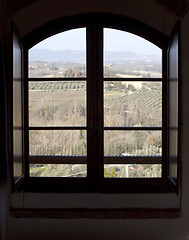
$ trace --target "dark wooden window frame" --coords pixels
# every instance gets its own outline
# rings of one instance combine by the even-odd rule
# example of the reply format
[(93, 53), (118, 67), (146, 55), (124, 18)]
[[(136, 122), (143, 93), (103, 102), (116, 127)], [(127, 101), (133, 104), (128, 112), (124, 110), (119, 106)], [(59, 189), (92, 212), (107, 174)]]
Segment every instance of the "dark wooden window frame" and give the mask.
[[(87, 109), (87, 127), (81, 127), (77, 128), (71, 127), (55, 127), (51, 128), (45, 127), (28, 127), (28, 105), (25, 104), (24, 132), (25, 152), (25, 170), (24, 168), (25, 179), (20, 190), (36, 192), (98, 192), (107, 193), (165, 192), (171, 192), (176, 191), (176, 187), (168, 176), (168, 119), (167, 115), (168, 109), (167, 90), (167, 51), (169, 38), (151, 28), (136, 21), (117, 16), (102, 14), (89, 14), (89, 15), (70, 17), (64, 19), (58, 20), (43, 26), (29, 34), (23, 38), (24, 50), (25, 79), (24, 86), (24, 102), (28, 103), (28, 81), (32, 81), (36, 80), (43, 81), (62, 81), (87, 80), (88, 92), (87, 90), (88, 105), (93, 106)], [(120, 81), (120, 79), (113, 79), (103, 78), (103, 48), (102, 33), (103, 28), (111, 28), (133, 33), (146, 39), (153, 43), (162, 49), (162, 79), (150, 79), (151, 81), (162, 81), (162, 110), (163, 118), (162, 128), (151, 128), (146, 127), (138, 128), (131, 128), (103, 127), (103, 80)], [(87, 55), (87, 66), (88, 72), (86, 78), (74, 78), (36, 79), (28, 78), (28, 50), (37, 43), (52, 35), (68, 30), (86, 26), (87, 32), (87, 44), (88, 48)], [(161, 163), (161, 158), (157, 157), (106, 157), (103, 161), (103, 131), (108, 129), (113, 130), (161, 130), (163, 135), (162, 138), (163, 152), (162, 157), (162, 178), (143, 178), (135, 179), (131, 178), (127, 179), (111, 179), (103, 178), (103, 163), (114, 163), (115, 161), (123, 163)], [(29, 177), (29, 163), (69, 163), (82, 163), (87, 161), (86, 157), (50, 157), (46, 156), (38, 157), (29, 157), (29, 138), (28, 134), (29, 130), (44, 130), (46, 129), (56, 130), (71, 129), (83, 129), (88, 130), (88, 137), (91, 141), (87, 141), (88, 147), (88, 165), (87, 178), (61, 178)], [(137, 79), (130, 79), (121, 79), (123, 81), (140, 81)], [(97, 97), (101, 102), (100, 107), (96, 105)], [(95, 98), (88, 98), (92, 94)], [(98, 151), (98, 156), (93, 153)], [(141, 79), (144, 81), (148, 79)], [(92, 152), (92, 146), (96, 146), (93, 148)]]

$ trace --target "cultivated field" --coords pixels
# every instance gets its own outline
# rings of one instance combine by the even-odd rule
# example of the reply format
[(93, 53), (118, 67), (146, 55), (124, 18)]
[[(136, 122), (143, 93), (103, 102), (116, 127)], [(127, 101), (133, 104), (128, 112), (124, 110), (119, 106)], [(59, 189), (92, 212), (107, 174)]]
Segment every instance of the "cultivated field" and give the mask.
[[(115, 127), (162, 127), (162, 85), (158, 82), (144, 82), (141, 77), (140, 82), (121, 81), (117, 82), (113, 81), (104, 81), (104, 126)], [(34, 127), (47, 126), (86, 126), (87, 119), (86, 88), (86, 82), (76, 78), (76, 81), (35, 81), (29, 82), (29, 125)], [(87, 134), (86, 130), (30, 130), (29, 137), (29, 155), (39, 155), (78, 156), (87, 156)], [(104, 133), (104, 152), (105, 156), (161, 156), (162, 150), (162, 140), (161, 131), (148, 131), (144, 130), (140, 131), (110, 131), (106, 130)], [(105, 167), (105, 177), (161, 177), (161, 164), (107, 164)], [(87, 177), (87, 169), (86, 164), (30, 164), (30, 176), (45, 176), (50, 177), (54, 176), (71, 177)], [(46, 65), (52, 67), (54, 72), (58, 71), (67, 77), (78, 77), (75, 75), (85, 76), (85, 69), (79, 64), (79, 71), (76, 66), (72, 71), (63, 67), (58, 69), (57, 65)], [(41, 63), (43, 71), (34, 64), (32, 70), (33, 77), (46, 77), (42, 73), (52, 77), (50, 72), (44, 70), (45, 66)], [(116, 73), (110, 68), (107, 72), (107, 77), (129, 76), (137, 76), (133, 74), (120, 75), (124, 73)], [(153, 74), (160, 77), (159, 72), (153, 71)]]

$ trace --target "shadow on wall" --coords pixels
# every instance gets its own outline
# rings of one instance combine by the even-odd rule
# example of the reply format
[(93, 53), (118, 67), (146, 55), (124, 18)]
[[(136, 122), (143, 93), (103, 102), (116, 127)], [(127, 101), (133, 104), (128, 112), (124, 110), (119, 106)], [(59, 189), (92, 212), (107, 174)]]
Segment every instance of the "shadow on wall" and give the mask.
[(1, 122), (0, 127), (1, 125), (1, 132), (0, 139), (1, 137), (0, 154), (1, 152), (0, 159), (0, 240), (4, 240), (7, 239), (8, 214), (9, 198), (8, 177), (8, 164), (7, 143), (7, 127), (6, 102), (5, 79), (4, 64), (3, 53), (2, 44), (2, 40), (1, 31), (0, 33), (0, 77), (1, 81), (0, 94), (0, 110)]

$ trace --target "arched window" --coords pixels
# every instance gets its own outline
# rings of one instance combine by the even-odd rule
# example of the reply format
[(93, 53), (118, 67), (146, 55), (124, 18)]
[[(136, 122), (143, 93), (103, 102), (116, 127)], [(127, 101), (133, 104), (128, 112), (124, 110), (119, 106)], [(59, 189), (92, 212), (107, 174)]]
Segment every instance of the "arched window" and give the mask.
[(174, 187), (169, 178), (169, 160), (168, 131), (169, 127), (168, 116), (169, 111), (168, 102), (167, 56), (168, 40), (165, 36), (147, 27), (129, 20), (124, 23), (119, 18), (112, 22), (112, 18), (101, 19), (91, 15), (78, 22), (74, 19), (69, 22), (62, 22), (57, 25), (53, 23), (49, 28), (43, 27), (41, 32), (37, 31), (29, 35), (24, 39), (25, 59), (25, 81), (24, 85), (25, 97), (25, 166), (24, 170), (26, 182), (25, 187), (26, 191), (93, 192), (145, 192), (172, 191)]

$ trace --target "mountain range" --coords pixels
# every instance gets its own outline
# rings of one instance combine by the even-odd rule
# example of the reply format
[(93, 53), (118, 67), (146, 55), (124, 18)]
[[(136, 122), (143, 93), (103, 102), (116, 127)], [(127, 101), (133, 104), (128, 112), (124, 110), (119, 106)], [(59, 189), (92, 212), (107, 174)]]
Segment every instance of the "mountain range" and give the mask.
[[(31, 49), (29, 53), (29, 61), (41, 61), (52, 62), (73, 63), (85, 63), (86, 56), (86, 52), (85, 51), (65, 50), (57, 51), (53, 50), (41, 49)], [(109, 51), (105, 52), (105, 64), (120, 63), (135, 62), (139, 62), (160, 63), (161, 59), (162, 58), (158, 55), (150, 55), (128, 51), (124, 52), (118, 51), (114, 52), (112, 51)]]

